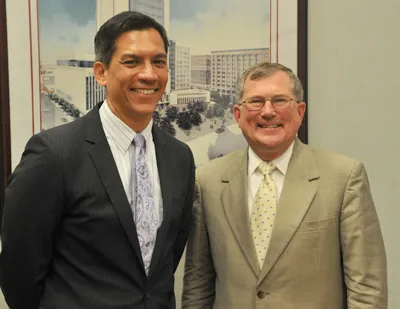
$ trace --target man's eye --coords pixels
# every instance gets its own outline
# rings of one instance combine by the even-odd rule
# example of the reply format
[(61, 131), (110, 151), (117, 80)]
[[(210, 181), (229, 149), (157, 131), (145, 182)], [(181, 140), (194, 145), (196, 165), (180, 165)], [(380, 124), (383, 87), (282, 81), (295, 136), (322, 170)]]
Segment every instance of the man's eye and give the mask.
[(285, 97), (276, 97), (272, 99), (273, 104), (283, 104), (289, 101), (289, 99)]
[(265, 102), (261, 99), (252, 99), (248, 101), (250, 102), (248, 103), (253, 104), (262, 104)]
[(160, 59), (157, 60), (156, 61), (155, 59), (154, 64), (161, 66), (165, 66), (167, 64), (166, 60)]
[(139, 61), (137, 60), (128, 60), (120, 62), (124, 65), (130, 65), (130, 66), (139, 64)]

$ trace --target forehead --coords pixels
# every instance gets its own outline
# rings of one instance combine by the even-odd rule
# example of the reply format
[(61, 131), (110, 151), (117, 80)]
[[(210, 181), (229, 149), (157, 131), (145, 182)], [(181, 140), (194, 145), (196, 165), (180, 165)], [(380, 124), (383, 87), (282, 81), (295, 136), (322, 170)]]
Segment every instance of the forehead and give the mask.
[(116, 41), (115, 45), (116, 47), (116, 51), (123, 52), (126, 50), (130, 50), (136, 52), (142, 51), (143, 52), (165, 52), (164, 42), (160, 34), (156, 29), (150, 28), (151, 29), (138, 30), (134, 30), (126, 32), (120, 35)]
[(271, 94), (288, 94), (293, 92), (293, 85), (290, 79), (286, 73), (281, 71), (279, 71), (269, 76), (263, 77), (253, 80), (248, 77), (245, 81), (244, 86), (244, 93), (247, 94), (257, 93), (262, 94), (262, 93)]

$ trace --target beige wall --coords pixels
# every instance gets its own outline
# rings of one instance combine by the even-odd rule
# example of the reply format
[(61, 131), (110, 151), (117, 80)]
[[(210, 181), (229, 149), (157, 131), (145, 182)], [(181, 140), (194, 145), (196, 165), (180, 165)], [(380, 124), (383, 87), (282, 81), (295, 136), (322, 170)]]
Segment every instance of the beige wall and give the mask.
[(309, 136), (311, 145), (325, 148), (359, 158), (365, 163), (369, 176), (373, 194), (381, 222), (387, 251), (389, 274), (389, 309), (400, 309), (400, 248), (398, 239), (400, 211), (399, 198), (396, 193), (400, 190), (400, 140), (399, 136), (400, 98), (398, 91), (400, 87), (400, 39), (400, 0), (377, 1), (373, 0), (309, 0)]
[[(400, 309), (400, 267), (397, 262), (400, 258), (400, 250), (396, 237), (399, 233), (399, 225), (396, 221), (400, 216), (399, 198), (394, 193), (400, 189), (400, 150), (398, 120), (400, 113), (400, 95), (396, 92), (400, 87), (400, 80), (398, 76), (400, 71), (400, 40), (398, 39), (400, 26), (400, 0), (377, 1), (373, 0), (309, 0), (309, 136), (311, 145), (321, 147), (356, 157), (362, 160), (366, 165), (382, 226), (387, 250), (389, 269), (389, 309)], [(16, 45), (21, 39), (20, 31), (25, 35), (25, 30), (17, 27), (21, 24), (16, 21), (9, 25), (9, 45), (11, 52), (19, 51)], [(9, 78), (18, 78), (18, 60), (20, 69), (24, 69), (21, 57), (10, 57), (12, 71)], [(176, 283), (177, 298), (180, 298), (182, 267), (179, 268)], [(7, 1), (7, 5), (14, 8), (12, 14), (18, 14), (18, 7), (23, 4), (19, 1)], [(17, 93), (13, 93), (11, 99), (21, 99)]]

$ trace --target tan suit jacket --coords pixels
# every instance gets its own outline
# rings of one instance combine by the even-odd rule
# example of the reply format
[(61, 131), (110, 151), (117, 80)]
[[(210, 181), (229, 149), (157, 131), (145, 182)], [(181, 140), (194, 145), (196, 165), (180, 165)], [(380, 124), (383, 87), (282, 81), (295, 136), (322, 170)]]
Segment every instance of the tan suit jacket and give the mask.
[(247, 197), (247, 150), (235, 152), (213, 161), (197, 170), (197, 196), (194, 208), (194, 219), (187, 248), (182, 309), (344, 309), (387, 309), (387, 276), (385, 251), (380, 228), (365, 169), (362, 163), (347, 157), (313, 149), (296, 140), (293, 154), (287, 170), (269, 247), (264, 265), (261, 270), (258, 264), (251, 233)]

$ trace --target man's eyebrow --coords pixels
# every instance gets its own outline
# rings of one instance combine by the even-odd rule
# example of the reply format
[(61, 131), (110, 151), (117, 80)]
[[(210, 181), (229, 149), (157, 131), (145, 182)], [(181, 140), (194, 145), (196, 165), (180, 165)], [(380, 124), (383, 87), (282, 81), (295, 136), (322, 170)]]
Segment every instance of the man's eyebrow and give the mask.
[(136, 54), (132, 53), (123, 53), (121, 56), (121, 58), (139, 58)]
[(255, 95), (248, 97), (251, 98), (271, 98), (285, 96), (289, 96), (287, 95), (282, 93), (279, 93), (272, 95), (268, 97), (261, 95)]
[(262, 99), (265, 98), (261, 95), (252, 95), (254, 96), (249, 96), (248, 99), (253, 98), (260, 98)]
[(167, 54), (165, 53), (160, 53), (156, 54), (153, 58), (167, 58)]
[[(131, 58), (138, 59), (143, 58), (138, 55), (133, 53), (125, 53), (121, 55), (121, 58)], [(157, 58), (155, 59), (162, 58), (167, 58), (167, 54), (165, 53), (159, 53), (153, 56), (151, 57), (153, 58)]]

